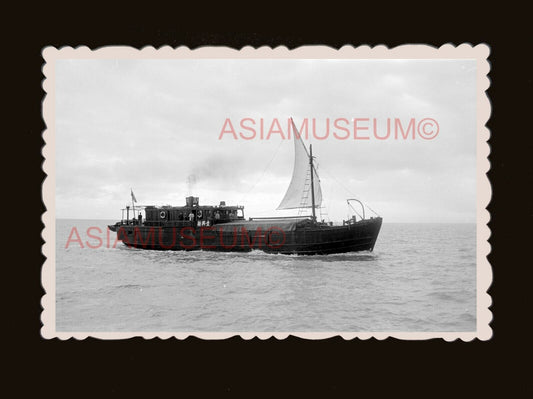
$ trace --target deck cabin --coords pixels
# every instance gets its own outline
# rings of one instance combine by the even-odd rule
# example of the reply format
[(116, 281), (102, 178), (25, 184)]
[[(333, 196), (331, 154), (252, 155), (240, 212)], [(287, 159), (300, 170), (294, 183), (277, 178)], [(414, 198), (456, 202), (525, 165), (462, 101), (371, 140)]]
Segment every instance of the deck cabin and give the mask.
[[(186, 197), (185, 206), (169, 206), (171, 205), (160, 206), (148, 205), (132, 207), (128, 206), (122, 210), (122, 220), (121, 224), (128, 225), (156, 226), (173, 227), (198, 226), (212, 226), (216, 224), (225, 223), (244, 220), (244, 206), (227, 206), (223, 200), (217, 205), (199, 205), (199, 197)], [(130, 209), (134, 217), (130, 219)], [(124, 219), (124, 212), (126, 212), (126, 219)], [(141, 215), (144, 210), (144, 217)]]

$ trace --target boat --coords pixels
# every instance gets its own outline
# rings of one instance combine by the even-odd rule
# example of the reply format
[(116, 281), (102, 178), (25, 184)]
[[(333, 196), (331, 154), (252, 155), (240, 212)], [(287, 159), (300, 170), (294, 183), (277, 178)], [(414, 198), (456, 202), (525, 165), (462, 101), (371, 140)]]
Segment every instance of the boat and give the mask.
[[(107, 228), (117, 233), (117, 239), (129, 247), (158, 250), (196, 250), (238, 252), (260, 250), (269, 253), (293, 255), (322, 255), (362, 251), (373, 251), (382, 225), (382, 219), (379, 215), (366, 217), (365, 206), (360, 200), (353, 198), (347, 199), (348, 204), (355, 213), (352, 217), (337, 224), (317, 220), (316, 211), (322, 204), (322, 195), (319, 176), (316, 169), (311, 145), (307, 148), (291, 117), (295, 154), (292, 178), (286, 193), (277, 209), (298, 209), (298, 216), (245, 218), (243, 205), (226, 205), (225, 200), (216, 205), (200, 205), (199, 197), (191, 196), (185, 197), (185, 206), (176, 206), (134, 205), (137, 201), (131, 189), (132, 204), (122, 209), (122, 219)], [(356, 201), (362, 209), (362, 214), (358, 213), (351, 204)], [(311, 215), (303, 215), (302, 212), (311, 209)]]

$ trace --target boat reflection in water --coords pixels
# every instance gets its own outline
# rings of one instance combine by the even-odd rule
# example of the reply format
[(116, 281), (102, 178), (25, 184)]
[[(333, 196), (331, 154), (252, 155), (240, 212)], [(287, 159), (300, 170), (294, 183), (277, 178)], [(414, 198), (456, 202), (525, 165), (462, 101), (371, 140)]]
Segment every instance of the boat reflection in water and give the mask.
[[(227, 206), (223, 201), (217, 206), (200, 205), (198, 197), (187, 197), (185, 206), (135, 206), (136, 200), (132, 190), (132, 205), (123, 209), (122, 220), (109, 227), (124, 244), (131, 247), (149, 249), (172, 250), (249, 251), (257, 249), (270, 253), (293, 254), (330, 254), (357, 251), (373, 251), (382, 223), (382, 218), (378, 216), (366, 218), (364, 205), (356, 199), (347, 199), (348, 205), (356, 212), (349, 202), (356, 201), (361, 205), (363, 215), (354, 216), (340, 225), (316, 220), (316, 209), (322, 205), (322, 195), (318, 174), (314, 165), (311, 144), (308, 151), (292, 121), (294, 130), (295, 158), (293, 173), (287, 192), (277, 209), (298, 209), (300, 214), (306, 209), (311, 209), (312, 215), (305, 216), (254, 218), (245, 219), (243, 206)], [(145, 212), (144, 220), (140, 211), (136, 217), (136, 209)], [(130, 220), (130, 209), (133, 215)]]

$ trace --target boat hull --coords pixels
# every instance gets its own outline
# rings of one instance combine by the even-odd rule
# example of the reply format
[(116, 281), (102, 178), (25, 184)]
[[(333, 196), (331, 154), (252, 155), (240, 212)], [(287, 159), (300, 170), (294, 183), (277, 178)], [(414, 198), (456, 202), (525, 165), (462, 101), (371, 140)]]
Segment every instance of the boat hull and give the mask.
[(254, 250), (260, 250), (270, 253), (308, 255), (341, 253), (373, 250), (382, 224), (382, 218), (378, 217), (359, 221), (345, 226), (331, 226), (320, 224), (314, 224), (289, 230), (270, 224), (262, 228), (256, 226), (252, 229), (244, 224), (222, 225), (194, 227), (190, 226), (179, 227), (155, 226), (112, 225), (108, 226), (110, 230), (117, 232), (117, 239), (129, 247), (157, 250), (198, 250), (232, 252), (246, 252)]

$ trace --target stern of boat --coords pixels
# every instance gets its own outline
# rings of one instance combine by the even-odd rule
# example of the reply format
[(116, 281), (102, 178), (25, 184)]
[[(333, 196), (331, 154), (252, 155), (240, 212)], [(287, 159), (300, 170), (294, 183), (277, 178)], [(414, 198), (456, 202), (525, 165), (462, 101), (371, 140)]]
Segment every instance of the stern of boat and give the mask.
[(120, 222), (115, 223), (117, 224), (109, 225), (107, 226), (110, 231), (117, 232), (120, 225)]

